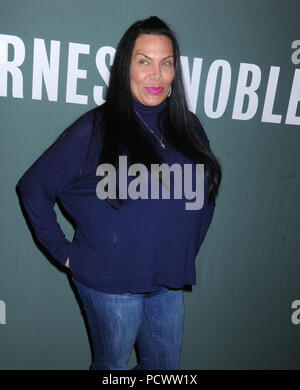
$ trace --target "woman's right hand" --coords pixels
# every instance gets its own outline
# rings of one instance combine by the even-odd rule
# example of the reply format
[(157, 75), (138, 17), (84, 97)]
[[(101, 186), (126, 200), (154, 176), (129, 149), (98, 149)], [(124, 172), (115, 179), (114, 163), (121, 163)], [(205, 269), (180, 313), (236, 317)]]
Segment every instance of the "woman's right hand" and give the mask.
[(65, 264), (66, 267), (69, 268), (69, 258), (68, 258)]

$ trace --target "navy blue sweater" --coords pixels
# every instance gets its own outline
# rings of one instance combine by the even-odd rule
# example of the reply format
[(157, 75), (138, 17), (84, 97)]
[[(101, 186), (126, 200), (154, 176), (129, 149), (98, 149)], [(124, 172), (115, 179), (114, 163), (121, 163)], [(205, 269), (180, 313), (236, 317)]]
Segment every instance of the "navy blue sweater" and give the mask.
[[(205, 198), (203, 207), (198, 210), (186, 210), (187, 198), (175, 199), (171, 197), (167, 199), (132, 199), (128, 196), (117, 211), (104, 200), (98, 198), (96, 188), (99, 178), (96, 173), (99, 149), (93, 148), (90, 155), (96, 157), (89, 159), (87, 174), (81, 175), (81, 169), (86, 157), (89, 139), (92, 133), (93, 117), (97, 107), (84, 114), (65, 130), (56, 140), (32, 165), (19, 180), (17, 185), (26, 210), (38, 240), (59, 263), (64, 265), (69, 257), (71, 272), (74, 278), (89, 287), (108, 293), (141, 292), (150, 292), (155, 284), (160, 284), (175, 288), (196, 284), (195, 260), (213, 217), (215, 203), (207, 203), (207, 175), (204, 181)], [(54, 207), (57, 197), (61, 202), (64, 208), (77, 224), (76, 232), (72, 242), (67, 240), (58, 222)], [(147, 124), (161, 137), (156, 121), (158, 113), (163, 109), (165, 103), (152, 107), (145, 106), (134, 100), (135, 109)], [(152, 134), (153, 142), (161, 152), (166, 162), (170, 165), (175, 162), (181, 165), (192, 162), (168, 143), (164, 151)], [(209, 144), (206, 134), (203, 133), (204, 140)]]

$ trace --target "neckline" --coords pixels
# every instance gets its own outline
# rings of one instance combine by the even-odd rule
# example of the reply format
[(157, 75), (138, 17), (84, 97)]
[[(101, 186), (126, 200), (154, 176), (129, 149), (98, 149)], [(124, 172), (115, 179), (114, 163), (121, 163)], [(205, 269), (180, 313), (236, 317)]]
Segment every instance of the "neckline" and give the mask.
[(134, 108), (140, 111), (142, 111), (146, 113), (157, 113), (161, 111), (165, 108), (166, 104), (166, 102), (164, 101), (157, 105), (153, 106), (147, 106), (143, 104), (134, 97), (132, 97), (133, 104)]

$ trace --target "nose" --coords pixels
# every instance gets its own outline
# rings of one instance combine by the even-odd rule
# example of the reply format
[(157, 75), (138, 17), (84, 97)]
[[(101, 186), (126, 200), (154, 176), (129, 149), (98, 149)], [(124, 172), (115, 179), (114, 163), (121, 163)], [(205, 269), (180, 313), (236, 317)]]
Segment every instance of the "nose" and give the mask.
[(152, 70), (151, 77), (154, 79), (160, 79), (161, 75), (161, 68), (159, 64), (154, 64)]

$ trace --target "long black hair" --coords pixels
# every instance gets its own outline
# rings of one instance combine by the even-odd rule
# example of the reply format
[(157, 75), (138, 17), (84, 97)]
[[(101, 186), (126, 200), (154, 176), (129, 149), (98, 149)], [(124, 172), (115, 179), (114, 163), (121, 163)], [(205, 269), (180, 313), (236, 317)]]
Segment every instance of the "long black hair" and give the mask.
[[(133, 49), (137, 38), (142, 34), (161, 35), (168, 37), (173, 44), (175, 77), (172, 83), (172, 93), (166, 100), (166, 105), (159, 115), (158, 125), (168, 142), (173, 144), (178, 150), (196, 163), (203, 163), (209, 179), (208, 200), (213, 202), (217, 195), (221, 179), (221, 166), (208, 145), (204, 137), (202, 127), (196, 116), (189, 111), (185, 95), (180, 62), (180, 55), (178, 42), (174, 34), (167, 24), (155, 15), (144, 20), (137, 21), (129, 27), (119, 42), (112, 67), (106, 97), (106, 102), (95, 110), (95, 117), (91, 142), (101, 136), (101, 152), (99, 152), (98, 165), (102, 163), (110, 163), (116, 167), (122, 148), (124, 147), (132, 164), (136, 162), (143, 163), (149, 170), (152, 163), (164, 163), (163, 158), (152, 143), (148, 141), (144, 131), (141, 127), (133, 107), (133, 101), (130, 86), (130, 66)], [(107, 200), (111, 206), (115, 207), (108, 198)]]

